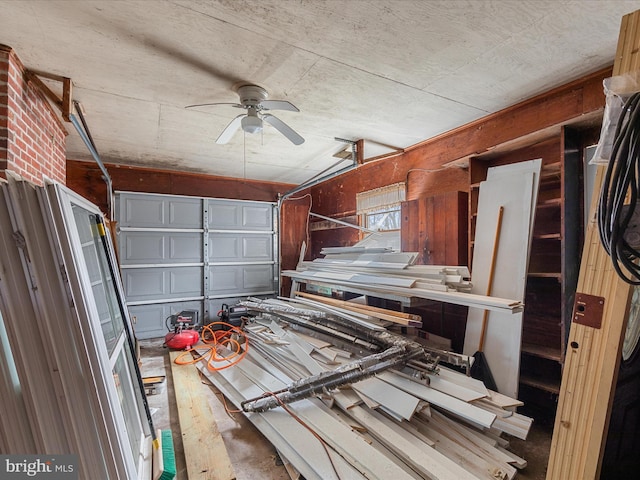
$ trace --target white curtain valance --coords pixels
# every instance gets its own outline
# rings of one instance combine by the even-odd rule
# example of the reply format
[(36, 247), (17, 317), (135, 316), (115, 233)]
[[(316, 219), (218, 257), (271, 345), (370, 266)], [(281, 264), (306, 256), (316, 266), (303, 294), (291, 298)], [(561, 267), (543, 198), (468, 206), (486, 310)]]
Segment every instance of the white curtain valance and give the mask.
[(356, 194), (356, 202), (357, 214), (364, 214), (391, 207), (396, 206), (401, 202), (405, 200), (405, 182), (398, 183), (363, 192)]

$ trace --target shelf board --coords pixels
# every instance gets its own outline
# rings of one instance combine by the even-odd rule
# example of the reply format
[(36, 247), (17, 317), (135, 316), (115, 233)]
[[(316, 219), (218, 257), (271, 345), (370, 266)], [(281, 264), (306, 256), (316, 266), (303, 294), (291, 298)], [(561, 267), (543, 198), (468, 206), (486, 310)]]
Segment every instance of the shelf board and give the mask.
[(562, 205), (562, 199), (558, 197), (559, 198), (553, 198), (542, 201), (538, 203), (537, 208), (545, 208), (558, 207)]
[(539, 278), (552, 278), (556, 279), (560, 281), (562, 277), (562, 274), (558, 272), (528, 272), (528, 277)]
[(541, 172), (541, 178), (552, 176), (561, 175), (561, 164), (558, 160), (558, 162), (550, 163), (542, 165)]
[(520, 375), (520, 384), (527, 385), (534, 388), (558, 395), (560, 391), (560, 383), (558, 380), (557, 382), (549, 379), (543, 379), (530, 377), (526, 375)]
[(547, 359), (556, 361), (560, 363), (562, 359), (561, 352), (560, 348), (555, 348), (551, 347), (532, 344), (523, 343), (521, 349), (522, 353)]
[(545, 240), (560, 240), (561, 238), (561, 233), (548, 233), (544, 234), (540, 234), (534, 235), (534, 239)]

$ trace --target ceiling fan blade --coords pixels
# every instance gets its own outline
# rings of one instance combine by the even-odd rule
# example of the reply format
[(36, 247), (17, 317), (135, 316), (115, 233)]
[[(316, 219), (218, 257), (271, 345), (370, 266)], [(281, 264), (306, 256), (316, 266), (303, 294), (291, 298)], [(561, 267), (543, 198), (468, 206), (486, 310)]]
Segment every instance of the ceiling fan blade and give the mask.
[(242, 118), (246, 116), (245, 114), (241, 114), (233, 119), (225, 128), (221, 133), (216, 140), (216, 144), (225, 144), (229, 142), (240, 126)]
[(276, 117), (267, 113), (262, 115), (263, 120), (267, 122), (277, 129), (281, 133), (289, 140), (296, 145), (301, 145), (306, 140), (282, 121)]
[(188, 105), (183, 108), (187, 108), (186, 109), (197, 107), (211, 106), (222, 105), (228, 105), (233, 106), (239, 108), (246, 108), (242, 105), (237, 103), (221, 103), (217, 102), (215, 103), (210, 103), (198, 104)]
[(260, 104), (263, 108), (263, 110), (283, 110), (299, 112), (299, 110), (296, 106), (291, 103), (287, 101), (281, 100), (263, 100)]

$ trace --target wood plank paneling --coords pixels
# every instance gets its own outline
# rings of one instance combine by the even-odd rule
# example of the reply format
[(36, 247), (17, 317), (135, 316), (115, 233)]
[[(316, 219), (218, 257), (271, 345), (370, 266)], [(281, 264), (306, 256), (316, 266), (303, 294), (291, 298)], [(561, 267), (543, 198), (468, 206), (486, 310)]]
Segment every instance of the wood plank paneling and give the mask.
[[(284, 193), (295, 187), (290, 184), (244, 180), (193, 173), (104, 164), (111, 177), (114, 190), (137, 192), (183, 195), (273, 202), (277, 200), (279, 194)], [(105, 213), (107, 209), (107, 199), (106, 186), (99, 168), (96, 163), (70, 160), (67, 163), (67, 186), (99, 206)]]
[(467, 234), (466, 230), (468, 214), (468, 196), (466, 192), (456, 192), (444, 194), (403, 202), (401, 215), (402, 221), (401, 240), (402, 250), (408, 252), (420, 252), (416, 264), (439, 265), (467, 265)]

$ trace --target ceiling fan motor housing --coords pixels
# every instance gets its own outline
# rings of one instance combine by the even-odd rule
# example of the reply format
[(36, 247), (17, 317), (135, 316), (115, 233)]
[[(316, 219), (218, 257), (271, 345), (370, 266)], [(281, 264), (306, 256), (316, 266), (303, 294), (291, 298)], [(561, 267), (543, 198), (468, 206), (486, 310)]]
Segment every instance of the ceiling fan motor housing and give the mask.
[(240, 100), (241, 104), (246, 106), (259, 105), (260, 103), (268, 98), (268, 94), (266, 90), (261, 87), (254, 85), (246, 85), (238, 88), (238, 93)]

